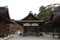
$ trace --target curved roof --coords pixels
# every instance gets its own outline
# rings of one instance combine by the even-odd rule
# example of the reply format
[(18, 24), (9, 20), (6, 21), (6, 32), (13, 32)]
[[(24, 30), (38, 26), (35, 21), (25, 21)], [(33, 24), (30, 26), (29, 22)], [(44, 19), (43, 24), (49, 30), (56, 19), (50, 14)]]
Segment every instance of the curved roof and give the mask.
[(53, 14), (56, 15), (60, 15), (60, 6), (58, 7), (52, 8), (55, 10), (52, 10)]
[(56, 12), (60, 12), (60, 5), (59, 7), (55, 7), (53, 11)]
[(9, 11), (8, 13), (8, 8), (6, 7), (0, 7), (0, 22), (12, 23), (14, 23), (10, 20)]
[(35, 17), (31, 11), (24, 19), (23, 19), (15, 22), (44, 22), (44, 20), (41, 20)]
[(6, 7), (0, 7), (0, 14), (5, 17), (9, 19), (10, 19), (9, 12), (8, 13), (8, 8)]
[(40, 20), (34, 16), (33, 13), (29, 13), (24, 19), (21, 20)]

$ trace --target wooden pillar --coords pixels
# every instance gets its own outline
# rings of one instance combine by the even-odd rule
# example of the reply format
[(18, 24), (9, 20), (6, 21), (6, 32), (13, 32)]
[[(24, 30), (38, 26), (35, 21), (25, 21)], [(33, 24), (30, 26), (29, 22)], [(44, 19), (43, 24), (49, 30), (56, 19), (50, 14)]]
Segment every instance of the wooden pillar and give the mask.
[(39, 26), (37, 32), (38, 30), (38, 36), (40, 36), (40, 31)]
[(36, 32), (36, 36), (39, 37), (39, 27), (37, 25), (35, 32)]
[(25, 36), (25, 28), (23, 26), (23, 36)]
[(60, 38), (60, 28), (56, 29), (58, 30), (58, 38)]
[(23, 36), (28, 36), (26, 35), (27, 31), (27, 27), (24, 27), (23, 30)]
[(54, 32), (53, 30), (53, 39), (55, 37)]
[(55, 35), (56, 34), (54, 34), (56, 29), (53, 29), (53, 35), (52, 33), (54, 39)]
[(58, 38), (60, 39), (60, 31), (58, 34)]

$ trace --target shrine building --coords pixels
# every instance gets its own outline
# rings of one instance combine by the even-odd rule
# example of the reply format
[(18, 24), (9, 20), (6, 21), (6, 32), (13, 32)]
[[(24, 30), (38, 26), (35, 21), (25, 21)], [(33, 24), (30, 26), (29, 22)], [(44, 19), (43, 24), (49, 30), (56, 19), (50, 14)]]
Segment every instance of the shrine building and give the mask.
[(13, 23), (10, 19), (9, 12), (8, 13), (8, 8), (6, 7), (0, 7), (0, 37), (3, 36), (8, 36), (9, 33), (10, 35), (10, 24)]
[(28, 35), (33, 36), (31, 35), (39, 36), (41, 31), (42, 31), (41, 25), (43, 25), (44, 21), (42, 20), (40, 20), (33, 15), (32, 11), (30, 11), (28, 15), (24, 18), (18, 21), (15, 21), (23, 27), (23, 36), (27, 36)]

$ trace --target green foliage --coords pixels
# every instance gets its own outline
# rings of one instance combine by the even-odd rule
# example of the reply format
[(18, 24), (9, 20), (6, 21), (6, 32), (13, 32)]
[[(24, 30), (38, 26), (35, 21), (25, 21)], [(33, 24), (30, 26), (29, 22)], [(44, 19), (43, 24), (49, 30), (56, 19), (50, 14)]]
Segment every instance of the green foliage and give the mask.
[(43, 6), (41, 6), (39, 10), (39, 13), (37, 15), (38, 18), (42, 20), (46, 20), (49, 16), (49, 14), (51, 10), (51, 8), (47, 8)]
[(54, 3), (56, 4), (52, 4), (45, 6), (41, 6), (39, 9), (39, 13), (37, 15), (38, 18), (42, 20), (45, 20), (50, 19), (51, 15), (51, 13), (50, 13), (53, 7), (55, 7), (57, 6), (55, 5), (59, 5), (56, 7), (58, 7), (60, 7), (60, 4), (58, 3)]
[(36, 17), (37, 15), (35, 12), (34, 16)]

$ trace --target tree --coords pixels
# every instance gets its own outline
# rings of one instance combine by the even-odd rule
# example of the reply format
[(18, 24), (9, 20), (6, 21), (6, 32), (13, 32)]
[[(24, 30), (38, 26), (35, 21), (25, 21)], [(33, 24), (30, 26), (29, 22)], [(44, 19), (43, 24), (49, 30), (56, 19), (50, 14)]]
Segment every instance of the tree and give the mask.
[(37, 14), (35, 12), (34, 16), (37, 17)]
[[(52, 12), (52, 8), (57, 7), (54, 5), (58, 5), (59, 8), (60, 6), (60, 4), (52, 4), (45, 6), (41, 6), (39, 9), (39, 14), (38, 12), (37, 17), (41, 20), (51, 20), (53, 16), (52, 15), (51, 10)], [(45, 31), (51, 31), (52, 29), (52, 27), (48, 27), (51, 25), (47, 26), (48, 25), (44, 26), (46, 25), (42, 25), (42, 27), (44, 30)]]
[(39, 13), (37, 15), (38, 18), (42, 20), (46, 20), (50, 19), (51, 15), (51, 13), (49, 12), (51, 12), (53, 7), (60, 6), (60, 4), (58, 3), (54, 3), (56, 4), (52, 4), (45, 6), (41, 6), (39, 9)]
[(45, 6), (41, 6), (39, 10), (39, 13), (37, 15), (38, 18), (42, 20), (46, 20), (48, 18), (51, 8), (46, 8)]

